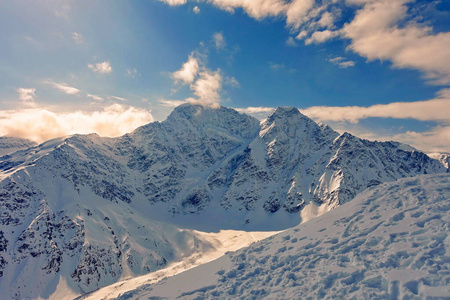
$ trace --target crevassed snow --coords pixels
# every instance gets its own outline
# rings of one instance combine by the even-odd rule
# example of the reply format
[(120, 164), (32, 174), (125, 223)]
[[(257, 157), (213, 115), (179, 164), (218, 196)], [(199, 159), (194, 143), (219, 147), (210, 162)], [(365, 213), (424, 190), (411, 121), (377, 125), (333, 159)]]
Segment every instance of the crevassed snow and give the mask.
[(119, 296), (118, 299), (206, 299), (344, 299), (450, 299), (450, 240), (449, 236), (450, 206), (450, 174), (435, 174), (413, 177), (379, 185), (360, 194), (353, 200), (324, 215), (233, 253), (228, 254), (214, 261), (151, 285), (143, 286)]

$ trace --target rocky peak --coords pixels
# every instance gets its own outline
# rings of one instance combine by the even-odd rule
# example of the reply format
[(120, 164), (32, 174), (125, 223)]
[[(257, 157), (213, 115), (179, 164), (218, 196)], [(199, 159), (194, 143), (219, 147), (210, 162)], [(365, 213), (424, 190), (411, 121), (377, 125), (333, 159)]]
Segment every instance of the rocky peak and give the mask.
[(197, 131), (201, 133), (210, 130), (228, 131), (230, 134), (239, 136), (246, 139), (254, 137), (257, 133), (259, 129), (259, 122), (254, 118), (244, 114), (241, 114), (232, 109), (221, 106), (215, 107), (192, 104), (187, 103), (179, 106), (175, 109), (163, 123), (164, 126), (176, 131), (182, 130)]

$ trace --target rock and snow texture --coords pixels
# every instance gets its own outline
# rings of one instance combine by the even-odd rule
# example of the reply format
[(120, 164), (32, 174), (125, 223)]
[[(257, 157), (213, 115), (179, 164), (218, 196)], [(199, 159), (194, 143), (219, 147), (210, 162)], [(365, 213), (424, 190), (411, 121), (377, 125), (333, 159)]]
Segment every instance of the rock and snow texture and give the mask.
[(30, 148), (38, 144), (34, 142), (26, 139), (24, 139), (13, 137), (0, 137), (0, 157), (6, 155), (7, 155), (20, 150), (25, 150)]
[(450, 299), (450, 212), (450, 173), (418, 176), (379, 185), (360, 194), (353, 200), (322, 216), (230, 254), (212, 262), (151, 285), (142, 286), (135, 290), (124, 293), (117, 299), (318, 299)]
[(192, 229), (210, 232), (225, 229), (265, 231), (274, 231), (288, 228), (348, 201), (368, 187), (405, 177), (448, 171), (441, 163), (420, 152), (395, 142), (370, 142), (345, 133), (340, 135), (327, 126), (317, 124), (294, 108), (279, 108), (261, 124), (255, 119), (224, 107), (215, 109), (186, 104), (176, 108), (166, 121), (151, 123), (119, 138), (103, 138), (96, 135), (77, 135), (57, 139), (0, 157), (0, 288), (8, 298), (47, 298), (64, 287), (76, 294), (88, 292), (123, 279), (165, 268), (168, 264), (211, 248), (210, 241), (201, 239)]

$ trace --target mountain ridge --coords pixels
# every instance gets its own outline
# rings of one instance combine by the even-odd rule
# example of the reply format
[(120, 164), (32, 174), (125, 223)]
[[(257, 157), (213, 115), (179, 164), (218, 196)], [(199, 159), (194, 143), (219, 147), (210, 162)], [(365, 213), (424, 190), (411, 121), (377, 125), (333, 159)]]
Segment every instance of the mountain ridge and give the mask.
[[(116, 138), (104, 138), (97, 135), (77, 135), (51, 140), (39, 145), (0, 157), (0, 256), (1, 288), (10, 291), (11, 298), (28, 298), (34, 293), (48, 297), (60, 284), (57, 278), (65, 281), (74, 292), (83, 293), (117, 281), (125, 274), (140, 275), (163, 267), (208, 245), (208, 241), (191, 243), (199, 238), (191, 229), (217, 232), (223, 229), (274, 231), (288, 228), (347, 202), (368, 187), (409, 176), (449, 171), (441, 163), (418, 151), (409, 150), (397, 142), (370, 142), (345, 133), (340, 135), (325, 125), (319, 125), (292, 107), (279, 108), (263, 122), (225, 107), (214, 108), (186, 104), (176, 108), (166, 121), (147, 124), (126, 135)], [(25, 287), (30, 269), (43, 274), (34, 289)], [(178, 232), (184, 232), (181, 240)]]

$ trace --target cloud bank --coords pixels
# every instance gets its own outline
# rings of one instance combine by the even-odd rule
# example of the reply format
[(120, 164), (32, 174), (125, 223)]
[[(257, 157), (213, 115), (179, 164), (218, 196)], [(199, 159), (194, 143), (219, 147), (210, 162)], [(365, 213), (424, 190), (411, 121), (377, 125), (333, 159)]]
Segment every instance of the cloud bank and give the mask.
[(139, 126), (146, 124), (154, 120), (150, 111), (134, 107), (115, 104), (106, 107), (102, 110), (89, 112), (85, 111), (79, 111), (64, 113), (53, 112), (47, 109), (39, 108), (16, 110), (6, 110), (0, 111), (0, 136), (11, 136), (29, 139), (38, 142), (42, 142), (54, 138), (77, 133), (84, 134), (93, 133), (97, 133), (102, 136), (113, 137), (122, 135), (133, 130)]
[[(438, 94), (436, 98), (424, 101), (408, 102), (398, 102), (394, 103), (373, 105), (368, 107), (352, 106), (341, 107), (319, 106), (302, 109), (301, 112), (313, 119), (321, 122), (328, 123), (334, 128), (340, 131), (349, 131), (359, 136), (371, 139), (388, 140), (396, 140), (410, 145), (424, 151), (431, 152), (449, 152), (450, 146), (450, 114), (448, 113), (450, 105), (450, 89), (442, 89)], [(422, 121), (432, 121), (436, 123), (436, 126), (425, 132), (420, 132), (408, 131), (404, 133), (388, 135), (384, 134), (378, 134), (367, 129), (361, 130), (357, 125), (359, 121), (367, 118), (381, 118), (412, 119)]]

